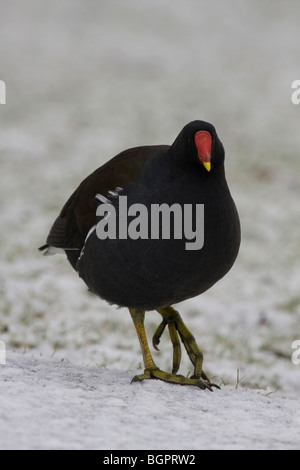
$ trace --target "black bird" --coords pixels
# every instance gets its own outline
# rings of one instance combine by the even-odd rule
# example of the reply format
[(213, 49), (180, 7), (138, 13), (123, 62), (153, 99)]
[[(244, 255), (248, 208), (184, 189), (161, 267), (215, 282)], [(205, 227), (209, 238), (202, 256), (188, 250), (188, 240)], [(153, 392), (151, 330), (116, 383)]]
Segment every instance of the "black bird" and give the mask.
[[(92, 292), (112, 304), (129, 308), (141, 346), (145, 369), (143, 374), (134, 377), (133, 382), (150, 378), (212, 390), (216, 385), (210, 382), (202, 368), (203, 356), (194, 338), (172, 305), (205, 292), (230, 270), (238, 254), (240, 243), (240, 225), (238, 213), (226, 182), (224, 166), (224, 148), (218, 137), (214, 126), (207, 122), (196, 120), (186, 125), (171, 146), (163, 145), (136, 147), (122, 152), (95, 171), (85, 179), (67, 201), (53, 225), (47, 239), (47, 244), (40, 248), (46, 255), (61, 251), (65, 252), (70, 263)], [(162, 372), (156, 365), (151, 355), (144, 328), (144, 318), (146, 310), (157, 310), (163, 318), (153, 337), (153, 345), (157, 349), (163, 330), (168, 326), (173, 347), (173, 373)], [(194, 367), (194, 374), (190, 379), (178, 374), (181, 358), (181, 340)], [(157, 219), (149, 217), (155, 207)], [(125, 202), (129, 213), (124, 213)], [(199, 231), (202, 235), (196, 244)]]

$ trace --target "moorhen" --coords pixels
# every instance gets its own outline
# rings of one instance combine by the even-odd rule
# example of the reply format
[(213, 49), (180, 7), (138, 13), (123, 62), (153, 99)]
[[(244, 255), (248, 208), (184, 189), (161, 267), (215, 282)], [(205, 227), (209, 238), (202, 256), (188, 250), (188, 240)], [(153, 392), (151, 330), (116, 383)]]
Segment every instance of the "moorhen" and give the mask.
[[(240, 226), (239, 217), (225, 178), (224, 161), (224, 149), (213, 125), (204, 121), (195, 120), (184, 127), (172, 145), (142, 146), (123, 151), (95, 171), (85, 179), (67, 201), (51, 229), (46, 244), (40, 248), (46, 255), (62, 251), (91, 291), (111, 304), (128, 308), (132, 317), (140, 343), (145, 367), (144, 373), (134, 377), (133, 382), (152, 378), (183, 385), (191, 385), (210, 390), (217, 385), (210, 382), (202, 368), (203, 356), (193, 336), (184, 323), (179, 314), (171, 305), (203, 293), (224, 276), (231, 268), (238, 254), (240, 243)], [(144, 318), (146, 310), (157, 310), (163, 318), (153, 337), (153, 345), (157, 350), (163, 330), (168, 326), (173, 349), (173, 373), (164, 372), (157, 367), (151, 355), (144, 328)], [(194, 374), (188, 378), (177, 374), (181, 360), (181, 340), (194, 367)], [(152, 218), (152, 208), (156, 210), (156, 218)], [(190, 242), (194, 235), (195, 243)]]

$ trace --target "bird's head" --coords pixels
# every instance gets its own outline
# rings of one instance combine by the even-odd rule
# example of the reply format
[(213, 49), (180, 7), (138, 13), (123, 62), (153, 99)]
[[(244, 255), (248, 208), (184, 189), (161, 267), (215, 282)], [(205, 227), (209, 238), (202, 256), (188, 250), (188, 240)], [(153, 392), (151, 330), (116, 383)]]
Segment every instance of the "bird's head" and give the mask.
[(187, 164), (187, 158), (191, 157), (193, 162), (199, 164), (199, 163), (209, 172), (213, 170), (224, 163), (224, 158), (225, 154), (223, 146), (217, 135), (216, 131), (213, 125), (205, 121), (195, 120), (186, 125), (182, 130), (173, 144), (176, 155), (180, 156), (180, 160), (184, 159)]

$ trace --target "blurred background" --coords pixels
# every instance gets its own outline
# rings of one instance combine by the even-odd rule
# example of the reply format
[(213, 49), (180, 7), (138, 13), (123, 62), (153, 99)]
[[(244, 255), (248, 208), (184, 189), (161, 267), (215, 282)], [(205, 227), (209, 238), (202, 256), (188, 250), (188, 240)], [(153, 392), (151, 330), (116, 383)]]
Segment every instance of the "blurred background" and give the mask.
[[(300, 77), (300, 6), (298, 0), (238, 0), (185, 0), (129, 0), (125, 1), (53, 0), (49, 3), (36, 0), (2, 0), (0, 4), (0, 79), (6, 82), (6, 105), (0, 105), (0, 337), (9, 349), (50, 356), (75, 363), (128, 370), (141, 367), (141, 354), (129, 314), (123, 309), (115, 309), (91, 295), (63, 256), (44, 258), (36, 250), (44, 243), (50, 227), (64, 203), (83, 178), (120, 151), (137, 145), (171, 144), (183, 126), (191, 120), (201, 119), (213, 122), (225, 147), (227, 179), (239, 210), (242, 226), (242, 245), (238, 260), (227, 277), (202, 296), (183, 303), (178, 308), (204, 351), (206, 371), (221, 383), (235, 383), (238, 371), (245, 385), (292, 395), (299, 388), (300, 368), (291, 363), (291, 343), (300, 337), (300, 226), (299, 222), (300, 176), (300, 105), (291, 104), (292, 82)], [(159, 353), (154, 356), (160, 366), (169, 369), (171, 364), (171, 348), (166, 334)], [(152, 335), (161, 318), (155, 312), (147, 314), (147, 329)], [(188, 373), (190, 365), (186, 361), (181, 372)]]

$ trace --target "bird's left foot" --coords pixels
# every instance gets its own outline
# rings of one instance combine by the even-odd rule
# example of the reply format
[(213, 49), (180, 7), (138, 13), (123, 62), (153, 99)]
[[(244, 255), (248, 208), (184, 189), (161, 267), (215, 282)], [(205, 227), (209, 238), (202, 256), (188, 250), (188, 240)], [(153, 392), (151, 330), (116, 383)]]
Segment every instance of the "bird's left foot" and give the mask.
[(180, 341), (182, 342), (194, 367), (194, 373), (192, 377), (188, 378), (184, 378), (184, 384), (189, 385), (195, 385), (201, 388), (206, 388), (211, 389), (211, 387), (221, 388), (215, 384), (212, 384), (203, 371), (202, 367), (203, 361), (203, 355), (196, 342), (194, 337), (184, 323), (180, 315), (172, 306), (157, 309), (164, 319), (157, 329), (153, 337), (153, 347), (158, 350), (158, 346), (161, 337), (167, 325), (168, 327), (173, 348), (173, 361), (172, 376), (179, 377), (174, 383), (181, 383), (182, 376), (176, 375), (180, 365), (181, 359), (181, 348)]
[(182, 385), (186, 385), (195, 386), (202, 390), (206, 389), (213, 392), (213, 388), (221, 389), (217, 384), (211, 383), (203, 373), (203, 377), (196, 378), (196, 377), (187, 378), (182, 375), (171, 373), (165, 372), (157, 368), (155, 369), (149, 369), (145, 370), (143, 374), (137, 375), (133, 377), (132, 382), (137, 382), (142, 381), (148, 379), (155, 379), (170, 383)]

